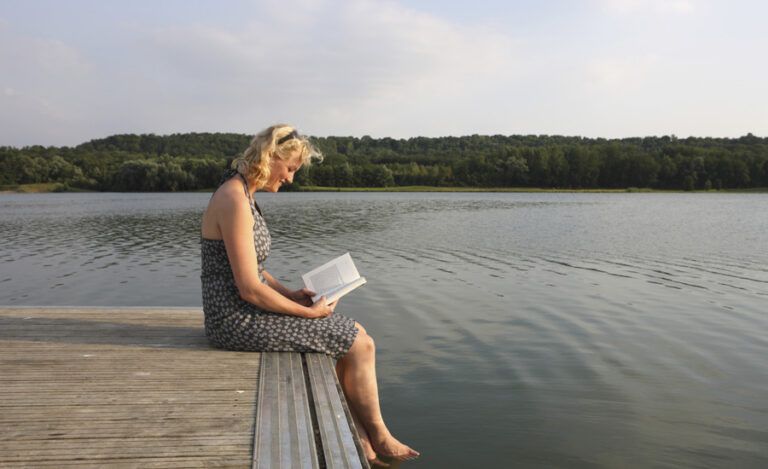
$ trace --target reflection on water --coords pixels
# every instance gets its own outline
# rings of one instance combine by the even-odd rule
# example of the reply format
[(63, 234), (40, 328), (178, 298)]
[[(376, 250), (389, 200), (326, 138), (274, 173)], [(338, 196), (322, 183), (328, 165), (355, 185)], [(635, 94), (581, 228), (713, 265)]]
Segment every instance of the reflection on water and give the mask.
[(155, 302), (161, 305), (171, 305), (180, 300), (168, 298), (168, 287), (178, 294), (175, 285), (181, 285), (186, 299), (181, 304), (194, 304), (199, 301), (199, 286), (195, 284), (199, 276), (199, 259), (192, 254), (199, 250), (199, 240), (191, 235), (199, 229), (199, 200), (182, 207), (160, 194), (140, 195), (60, 194), (62, 195), (4, 196), (0, 200), (0, 215), (3, 221), (0, 231), (0, 259), (4, 266), (0, 275), (4, 287), (0, 297), (0, 303), (8, 304), (67, 305), (146, 305)]
[[(295, 287), (300, 273), (349, 250), (369, 284), (344, 299), (338, 310), (358, 319), (377, 338), (382, 404), (395, 433), (424, 454), (409, 467), (768, 467), (768, 318), (765, 314), (768, 286), (768, 196), (705, 194), (298, 194), (258, 194), (273, 236), (273, 251), (266, 268)], [(199, 219), (210, 194), (50, 194), (0, 195), (0, 305), (199, 305)]]

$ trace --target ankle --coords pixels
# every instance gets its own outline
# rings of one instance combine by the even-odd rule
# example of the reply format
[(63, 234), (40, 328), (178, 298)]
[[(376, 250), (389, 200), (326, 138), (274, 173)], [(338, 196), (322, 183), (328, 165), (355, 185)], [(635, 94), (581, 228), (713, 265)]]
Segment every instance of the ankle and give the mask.
[(369, 436), (372, 441), (381, 441), (386, 439), (390, 437), (390, 433), (383, 421), (379, 421), (371, 422), (366, 427), (368, 431)]

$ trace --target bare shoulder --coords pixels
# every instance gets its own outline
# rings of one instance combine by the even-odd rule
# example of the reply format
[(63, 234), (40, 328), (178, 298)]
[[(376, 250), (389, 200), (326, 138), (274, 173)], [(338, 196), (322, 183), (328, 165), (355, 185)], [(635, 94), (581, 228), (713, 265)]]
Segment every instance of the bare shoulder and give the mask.
[(232, 178), (221, 185), (212, 197), (209, 203), (209, 210), (212, 209), (230, 211), (242, 205), (248, 206), (248, 201), (245, 195), (243, 184), (235, 178)]
[(222, 239), (222, 232), (221, 228), (223, 224), (232, 224), (236, 218), (251, 216), (250, 211), (249, 202), (245, 195), (243, 186), (241, 182), (234, 178), (221, 185), (215, 192), (211, 198), (203, 215), (202, 226), (202, 235), (207, 238)]

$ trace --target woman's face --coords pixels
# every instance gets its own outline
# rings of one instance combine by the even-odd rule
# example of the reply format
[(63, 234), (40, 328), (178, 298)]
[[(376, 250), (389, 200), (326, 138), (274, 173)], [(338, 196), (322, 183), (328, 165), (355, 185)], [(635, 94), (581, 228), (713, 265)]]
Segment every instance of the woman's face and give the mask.
[(275, 155), (273, 156), (270, 162), (270, 167), (271, 171), (270, 176), (264, 188), (266, 191), (273, 192), (277, 192), (283, 183), (292, 183), (295, 172), (301, 167), (300, 153), (296, 152), (295, 154), (290, 156), (286, 161)]

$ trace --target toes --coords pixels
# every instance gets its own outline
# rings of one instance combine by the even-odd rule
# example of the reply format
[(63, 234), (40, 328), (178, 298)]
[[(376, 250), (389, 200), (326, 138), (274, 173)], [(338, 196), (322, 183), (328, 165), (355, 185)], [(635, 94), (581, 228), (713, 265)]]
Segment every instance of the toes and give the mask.
[(391, 457), (400, 461), (411, 460), (418, 458), (421, 454), (414, 450), (413, 449), (407, 448), (406, 452), (398, 454), (394, 454), (389, 457)]

